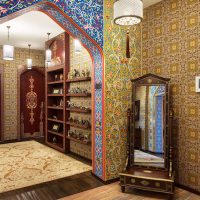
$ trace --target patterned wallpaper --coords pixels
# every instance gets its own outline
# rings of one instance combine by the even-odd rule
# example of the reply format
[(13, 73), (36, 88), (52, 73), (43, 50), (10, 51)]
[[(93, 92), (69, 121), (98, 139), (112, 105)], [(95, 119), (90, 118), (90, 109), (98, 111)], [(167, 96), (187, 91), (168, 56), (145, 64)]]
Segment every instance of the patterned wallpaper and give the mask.
[[(15, 57), (14, 61), (4, 61), (2, 58), (3, 53), (2, 52), (2, 46), (0, 46), (0, 67), (3, 68), (3, 81), (4, 89), (3, 87), (4, 93), (3, 92), (4, 100), (4, 106), (3, 104), (4, 112), (4, 117), (3, 115), (4, 121), (3, 127), (4, 131), (4, 139), (7, 140), (16, 139), (17, 137), (17, 108), (17, 95), (18, 85), (17, 81), (18, 75), (18, 67), (21, 65), (25, 65), (26, 63), (26, 59), (28, 58), (29, 54), (29, 49), (15, 48)], [(33, 60), (33, 65), (43, 67), (44, 65), (44, 52), (42, 51), (35, 50), (31, 50), (31, 57)]]
[[(75, 53), (74, 46), (74, 40), (71, 36), (70, 39), (70, 71), (72, 71), (76, 69), (80, 72), (83, 70), (89, 70), (91, 75), (92, 64), (92, 60), (87, 50), (86, 50), (83, 46), (80, 54)], [(70, 142), (70, 151), (89, 159), (92, 159), (92, 150), (91, 145), (86, 145), (71, 141)], [(91, 98), (82, 98), (71, 97), (69, 101), (73, 102), (78, 105), (83, 105), (87, 107), (91, 108), (92, 101)], [(71, 83), (70, 85), (70, 89), (72, 88), (81, 87), (79, 88), (84, 88), (91, 92), (91, 83), (90, 81), (88, 82), (79, 82)], [(70, 113), (70, 117), (74, 118), (77, 117), (81, 119), (87, 120), (91, 122), (91, 114), (84, 114)], [(84, 130), (71, 127), (72, 130), (76, 130), (84, 132), (83, 133), (91, 136), (91, 131)]]
[(173, 136), (175, 145), (176, 175), (176, 181), (183, 185), (187, 186), (200, 191), (200, 125), (199, 121), (200, 113), (200, 94), (195, 92), (195, 76), (200, 75), (200, 70), (199, 66), (200, 62), (200, 0), (164, 0), (164, 1), (148, 8), (145, 11), (143, 26), (143, 73), (151, 72), (162, 76), (171, 78), (171, 84), (172, 102), (175, 115), (175, 122), (173, 130)]
[(131, 84), (130, 79), (134, 78), (140, 74), (140, 60), (141, 56), (140, 43), (140, 26), (134, 27), (130, 30), (131, 36), (131, 58), (128, 60), (125, 59), (125, 46), (126, 30), (120, 28), (120, 27), (113, 24), (113, 6), (114, 0), (104, 0), (104, 44), (105, 66), (105, 90), (106, 96), (105, 103), (106, 111), (105, 115), (106, 137), (106, 180), (111, 179), (118, 177), (118, 173), (124, 168), (126, 157), (126, 142), (127, 134), (126, 130), (127, 118), (127, 109), (130, 108), (131, 98)]
[[(103, 0), (86, 0), (88, 1), (78, 0), (69, 1), (63, 0), (48, 0), (48, 2), (50, 2), (56, 5), (70, 17), (90, 36), (102, 47), (103, 45)], [(3, 0), (1, 1), (0, 2), (0, 18), (20, 10), (31, 6), (38, 3), (42, 2), (42, 0), (34, 0), (36, 1), (30, 0)]]

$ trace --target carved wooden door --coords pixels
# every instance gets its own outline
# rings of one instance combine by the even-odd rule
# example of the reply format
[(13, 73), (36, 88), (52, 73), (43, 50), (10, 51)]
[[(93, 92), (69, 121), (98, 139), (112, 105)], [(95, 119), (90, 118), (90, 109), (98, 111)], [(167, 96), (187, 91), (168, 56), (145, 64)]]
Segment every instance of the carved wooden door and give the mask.
[(39, 137), (44, 136), (44, 116), (45, 88), (45, 80), (44, 73), (34, 68), (30, 70), (27, 70), (20, 75), (20, 132), (21, 138), (34, 137)]

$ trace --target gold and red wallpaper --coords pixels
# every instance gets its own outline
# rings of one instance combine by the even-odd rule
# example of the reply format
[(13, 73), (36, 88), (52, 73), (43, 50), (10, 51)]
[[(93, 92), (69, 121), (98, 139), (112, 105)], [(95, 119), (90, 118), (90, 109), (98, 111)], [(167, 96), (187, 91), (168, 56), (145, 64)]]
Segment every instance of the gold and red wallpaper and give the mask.
[[(0, 48), (0, 65), (2, 73), (2, 80), (3, 84), (2, 85), (3, 87), (1, 91), (2, 91), (3, 99), (4, 103), (3, 104), (3, 113), (4, 113), (2, 117), (3, 123), (3, 134), (4, 140), (12, 140), (17, 138), (18, 132), (18, 105), (17, 107), (18, 101), (18, 68), (23, 65), (26, 65), (26, 59), (28, 58), (29, 54), (29, 50), (27, 49), (19, 48), (15, 48), (15, 54), (14, 61), (4, 61), (2, 58), (3, 53), (2, 52), (2, 45)], [(33, 65), (35, 66), (44, 67), (44, 51), (38, 50), (31, 50), (31, 57), (33, 60)]]
[[(144, 10), (144, 19), (142, 25), (142, 33), (140, 33), (140, 27), (133, 27), (131, 31), (131, 48), (132, 56), (129, 61), (125, 61), (125, 30), (120, 27), (113, 24), (113, 5), (114, 1), (105, 0), (104, 5), (104, 41), (106, 92), (106, 112), (105, 116), (106, 122), (106, 180), (115, 178), (125, 165), (126, 135), (126, 109), (130, 108), (131, 98), (131, 90), (130, 79), (149, 73), (154, 73), (162, 76), (171, 78), (171, 103), (173, 107), (175, 115), (174, 120), (173, 134), (175, 149), (176, 182), (200, 191), (200, 146), (200, 124), (198, 120), (200, 116), (200, 94), (195, 92), (195, 76), (200, 75), (200, 70), (199, 66), (200, 62), (200, 11), (200, 4), (199, 0), (165, 0)], [(140, 46), (142, 40), (142, 47)]]
[(200, 113), (200, 94), (195, 92), (195, 76), (200, 75), (200, 21), (200, 0), (165, 0), (146, 9), (145, 9), (142, 33), (143, 59), (143, 74), (148, 73), (154, 73), (162, 76), (171, 78), (171, 103), (175, 113), (173, 134), (175, 149), (176, 181), (181, 184), (200, 191), (200, 125), (199, 121)]

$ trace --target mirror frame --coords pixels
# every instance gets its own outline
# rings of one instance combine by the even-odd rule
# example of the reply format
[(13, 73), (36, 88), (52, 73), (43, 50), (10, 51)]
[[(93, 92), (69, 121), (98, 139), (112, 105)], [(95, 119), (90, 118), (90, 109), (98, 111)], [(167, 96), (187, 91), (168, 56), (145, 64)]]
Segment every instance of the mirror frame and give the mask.
[[(142, 168), (155, 169), (159, 170), (163, 170), (165, 171), (169, 169), (170, 157), (170, 145), (171, 131), (169, 114), (170, 114), (169, 102), (170, 98), (169, 91), (169, 83), (170, 79), (169, 78), (165, 78), (152, 74), (147, 74), (143, 76), (136, 79), (132, 80), (132, 97), (131, 108), (132, 106), (131, 113), (130, 129), (129, 148), (129, 163), (131, 167), (136, 166)], [(151, 86), (154, 85), (163, 85), (166, 87), (165, 102), (165, 123), (163, 128), (164, 130), (164, 141), (165, 143), (163, 144), (165, 148), (164, 155), (164, 167), (147, 166), (136, 164), (134, 162), (134, 153), (135, 147), (134, 149), (135, 127), (135, 111), (136, 91), (136, 87), (141, 86)]]

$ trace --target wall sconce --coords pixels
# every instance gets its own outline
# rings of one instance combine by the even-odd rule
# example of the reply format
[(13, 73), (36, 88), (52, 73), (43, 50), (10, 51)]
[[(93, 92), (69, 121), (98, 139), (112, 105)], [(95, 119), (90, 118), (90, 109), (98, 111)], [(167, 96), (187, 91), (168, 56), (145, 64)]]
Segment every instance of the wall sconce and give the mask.
[[(114, 23), (118, 25), (131, 27), (130, 26), (138, 24), (142, 21), (143, 17), (143, 4), (142, 0), (116, 0), (114, 4)], [(130, 54), (129, 39), (130, 41), (129, 34), (129, 27), (127, 31), (126, 44), (126, 57), (129, 58), (130, 58)]]
[(32, 69), (32, 60), (30, 56), (30, 50), (31, 44), (28, 44), (29, 48), (29, 58), (27, 60), (27, 69)]
[(75, 53), (81, 53), (82, 49), (82, 46), (79, 40), (77, 39), (75, 39), (74, 42)]
[[(52, 56), (52, 52), (50, 48), (48, 46), (48, 50), (47, 48), (45, 55), (46, 53), (46, 62), (49, 63), (51, 62)], [(48, 37), (48, 41), (51, 33), (47, 33)]]
[[(14, 59), (14, 46), (7, 44), (5, 45), (3, 45), (3, 60), (10, 60), (10, 61)], [(8, 32), (8, 42), (9, 44), (10, 37), (9, 32), (10, 26), (7, 26)]]

